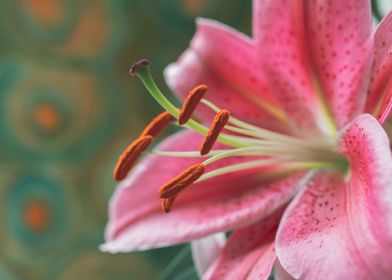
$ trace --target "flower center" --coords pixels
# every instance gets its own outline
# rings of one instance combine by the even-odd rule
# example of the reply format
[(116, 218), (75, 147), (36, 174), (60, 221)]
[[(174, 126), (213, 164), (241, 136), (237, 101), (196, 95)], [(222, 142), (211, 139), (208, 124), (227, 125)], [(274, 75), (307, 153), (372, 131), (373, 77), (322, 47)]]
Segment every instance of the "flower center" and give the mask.
[[(160, 114), (147, 126), (141, 134), (125, 151), (120, 157), (114, 173), (114, 179), (123, 180), (136, 161), (147, 148), (160, 131), (177, 119), (178, 124), (201, 134), (205, 137), (199, 151), (152, 151), (155, 155), (170, 157), (206, 157), (203, 162), (190, 167), (160, 188), (159, 193), (162, 203), (162, 208), (165, 212), (169, 212), (177, 196), (185, 189), (195, 182), (205, 180), (228, 173), (266, 166), (279, 165), (295, 170), (332, 169), (347, 173), (348, 167), (347, 160), (341, 155), (335, 152), (335, 141), (304, 139), (268, 130), (243, 121), (232, 116), (228, 110), (222, 109), (211, 102), (203, 98), (207, 90), (207, 86), (200, 85), (191, 90), (181, 109), (173, 105), (162, 93), (153, 80), (149, 70), (149, 62), (143, 59), (131, 66), (130, 75), (139, 77), (146, 88), (158, 103), (164, 108), (165, 112)], [(190, 118), (200, 102), (216, 113), (209, 128)], [(230, 157), (250, 157), (250, 160), (216, 169), (205, 173), (206, 168), (209, 164)], [(216, 141), (226, 145), (228, 149), (212, 149)]]

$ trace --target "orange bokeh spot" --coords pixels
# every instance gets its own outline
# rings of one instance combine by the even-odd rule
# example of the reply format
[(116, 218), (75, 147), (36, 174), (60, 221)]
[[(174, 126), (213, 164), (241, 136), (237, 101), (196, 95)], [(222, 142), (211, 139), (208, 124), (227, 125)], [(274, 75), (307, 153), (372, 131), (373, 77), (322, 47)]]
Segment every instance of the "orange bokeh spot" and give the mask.
[(60, 117), (58, 112), (54, 106), (49, 104), (39, 104), (35, 109), (34, 116), (35, 114), (35, 119), (39, 126), (49, 132), (51, 132), (58, 128), (60, 124)]
[(48, 225), (49, 221), (49, 215), (48, 206), (42, 203), (38, 202), (30, 202), (25, 206), (23, 214), (23, 218), (25, 223), (31, 230), (40, 232), (46, 229)]
[(184, 0), (183, 2), (183, 6), (185, 9), (185, 10), (190, 16), (199, 15), (200, 13), (206, 5), (206, 1), (204, 0)]
[(26, 0), (27, 7), (28, 7), (37, 18), (39, 20), (43, 23), (46, 24), (51, 25), (58, 24), (62, 19), (62, 15), (63, 5), (60, 0)]

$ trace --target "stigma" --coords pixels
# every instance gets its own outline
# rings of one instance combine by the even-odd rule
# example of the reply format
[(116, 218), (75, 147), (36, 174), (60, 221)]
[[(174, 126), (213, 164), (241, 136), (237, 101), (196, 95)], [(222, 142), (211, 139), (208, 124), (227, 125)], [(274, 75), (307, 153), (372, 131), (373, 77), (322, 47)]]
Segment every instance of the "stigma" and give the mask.
[[(208, 100), (208, 90), (207, 85), (201, 84), (191, 89), (182, 106), (176, 106), (169, 101), (156, 85), (149, 71), (149, 63), (146, 59), (131, 65), (130, 75), (138, 77), (151, 95), (162, 107), (164, 111), (154, 118), (120, 156), (114, 171), (114, 179), (119, 181), (124, 179), (138, 160), (148, 149), (156, 138), (168, 125), (174, 125), (195, 131), (204, 136), (199, 150), (182, 152), (183, 151), (150, 151), (150, 153), (164, 157), (189, 157), (200, 158), (200, 163), (189, 167), (162, 186), (157, 186), (158, 197), (161, 201), (162, 212), (169, 213), (172, 209), (176, 198), (194, 184), (218, 176), (229, 173), (237, 172), (262, 166), (273, 166), (278, 165), (295, 170), (330, 169), (347, 172), (347, 160), (341, 155), (334, 152), (335, 148), (331, 141), (311, 141), (258, 127), (232, 116), (229, 110), (219, 107)], [(216, 113), (209, 126), (192, 118), (196, 110), (201, 104)], [(212, 170), (207, 167), (213, 163), (229, 157), (242, 157), (253, 158), (249, 160)], [(217, 141), (227, 147), (226, 149), (214, 149), (214, 145)]]

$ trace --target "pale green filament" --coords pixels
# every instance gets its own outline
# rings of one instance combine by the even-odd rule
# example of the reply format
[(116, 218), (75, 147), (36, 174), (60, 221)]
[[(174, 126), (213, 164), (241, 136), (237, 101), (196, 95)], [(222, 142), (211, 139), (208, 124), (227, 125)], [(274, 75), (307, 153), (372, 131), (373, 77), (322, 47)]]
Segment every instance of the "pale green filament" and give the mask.
[(342, 156), (325, 151), (321, 150), (302, 149), (298, 147), (288, 146), (281, 146), (277, 144), (271, 143), (270, 145), (260, 146), (247, 147), (234, 149), (222, 152), (215, 155), (203, 162), (204, 165), (207, 165), (221, 159), (234, 156), (270, 156), (282, 158), (288, 160), (292, 159), (298, 161), (317, 162), (322, 161), (331, 164), (336, 164), (341, 162)]
[[(266, 166), (270, 166), (278, 164), (284, 165), (284, 169), (289, 171), (293, 171), (310, 170), (308, 169), (316, 170), (325, 169), (336, 170), (344, 172), (347, 172), (347, 167), (334, 164), (330, 162), (304, 161), (293, 161), (285, 159), (277, 158), (269, 159), (265, 159), (245, 162), (231, 165), (220, 168), (207, 173), (201, 176), (198, 180), (198, 182), (213, 178), (214, 177), (234, 172), (242, 171), (244, 170)], [(283, 165), (279, 168), (282, 169)]]
[(279, 159), (264, 159), (262, 160), (258, 160), (247, 162), (231, 165), (214, 170), (203, 175), (197, 180), (199, 181), (197, 182), (202, 181), (221, 175), (228, 173), (245, 170), (247, 169), (254, 168), (282, 163), (286, 161)]
[[(265, 156), (274, 157), (280, 161), (295, 161), (302, 167), (306, 167), (309, 169), (319, 169), (324, 168), (340, 170), (345, 172), (348, 168), (348, 164), (344, 157), (330, 152), (322, 151), (317, 151), (318, 153), (307, 150), (299, 151), (292, 147), (287, 146), (284, 148), (274, 145), (269, 146), (257, 146), (232, 149), (214, 150), (207, 155), (201, 156), (199, 151), (154, 151), (153, 153), (160, 156), (177, 157), (211, 157), (201, 164), (207, 165), (225, 158), (237, 156)], [(268, 159), (263, 159), (264, 161)]]
[(273, 148), (272, 149), (267, 147), (259, 147), (255, 146), (257, 147), (248, 147), (235, 149), (223, 152), (211, 157), (203, 162), (203, 165), (207, 165), (221, 159), (234, 156), (246, 156), (253, 155), (258, 156), (256, 155), (262, 156), (273, 155), (271, 154), (279, 155), (277, 150)]

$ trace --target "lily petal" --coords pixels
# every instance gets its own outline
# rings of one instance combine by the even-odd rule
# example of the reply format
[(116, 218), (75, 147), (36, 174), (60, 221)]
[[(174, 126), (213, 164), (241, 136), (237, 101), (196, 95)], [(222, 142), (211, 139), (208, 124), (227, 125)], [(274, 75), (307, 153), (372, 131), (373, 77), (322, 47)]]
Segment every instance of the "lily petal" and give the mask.
[[(172, 212), (166, 214), (161, 212), (158, 194), (159, 187), (193, 164), (200, 162), (200, 158), (167, 158), (156, 155), (150, 155), (145, 158), (117, 188), (109, 206), (109, 221), (106, 233), (106, 244), (102, 246), (101, 250), (113, 252), (137, 250), (143, 250), (156, 247), (161, 247), (184, 242), (249, 224), (268, 215), (285, 203), (296, 193), (304, 173), (294, 173), (277, 180), (266, 180), (263, 176), (269, 169), (257, 169), (220, 176), (195, 184), (182, 192), (176, 199)], [(203, 137), (191, 131), (179, 132), (165, 141), (156, 149), (167, 150), (187, 151), (197, 149)], [(230, 158), (219, 163), (213, 163), (214, 168), (245, 161), (246, 157)], [(206, 171), (210, 170), (209, 164)]]
[(391, 80), (392, 72), (392, 12), (386, 17), (385, 17), (379, 25), (375, 34), (374, 61), (372, 72), (372, 81), (369, 92), (369, 95), (366, 106), (366, 111), (374, 115), (382, 123), (386, 120), (390, 112), (392, 104), (392, 78)]
[(299, 127), (308, 130), (316, 125), (325, 133), (329, 133), (334, 130), (334, 126), (341, 127), (363, 110), (367, 88), (369, 83), (368, 74), (370, 70), (371, 58), (371, 34), (372, 20), (370, 10), (370, 2), (365, 0), (330, 1), (324, 0), (307, 1), (300, 0), (254, 0), (254, 36), (258, 46), (260, 59), (270, 78), (271, 86), (277, 94), (282, 106)]
[(194, 262), (195, 268), (200, 278), (206, 272), (211, 265), (219, 256), (226, 242), (226, 238), (224, 233), (218, 233), (211, 235), (191, 242), (192, 256)]
[[(278, 107), (267, 86), (259, 64), (254, 43), (252, 39), (227, 26), (213, 20), (197, 19), (197, 31), (190, 44), (189, 48), (176, 63), (169, 65), (164, 72), (168, 84), (182, 100), (187, 96), (189, 91), (198, 84), (206, 84), (209, 89), (205, 97), (223, 109), (228, 109), (235, 116), (255, 124), (264, 125), (273, 128), (273, 124), (282, 126), (282, 121), (285, 117)], [(200, 108), (197, 115), (204, 120), (212, 118), (212, 111), (206, 108)]]
[(296, 279), (389, 279), (392, 272), (390, 261), (392, 257), (392, 228), (391, 223), (387, 222), (392, 220), (392, 159), (387, 136), (376, 120), (368, 114), (358, 116), (341, 134), (339, 142), (339, 151), (346, 156), (350, 164), (350, 173), (347, 179), (336, 173), (322, 173), (315, 177), (301, 195), (298, 195), (286, 211), (283, 217), (277, 234), (276, 249), (277, 255), (283, 267)]
[(268, 279), (275, 261), (276, 257), (274, 249), (274, 239), (283, 210), (284, 209), (280, 209), (270, 216), (250, 226), (241, 229), (234, 232), (230, 237), (220, 256), (204, 276), (202, 280), (225, 279)]

